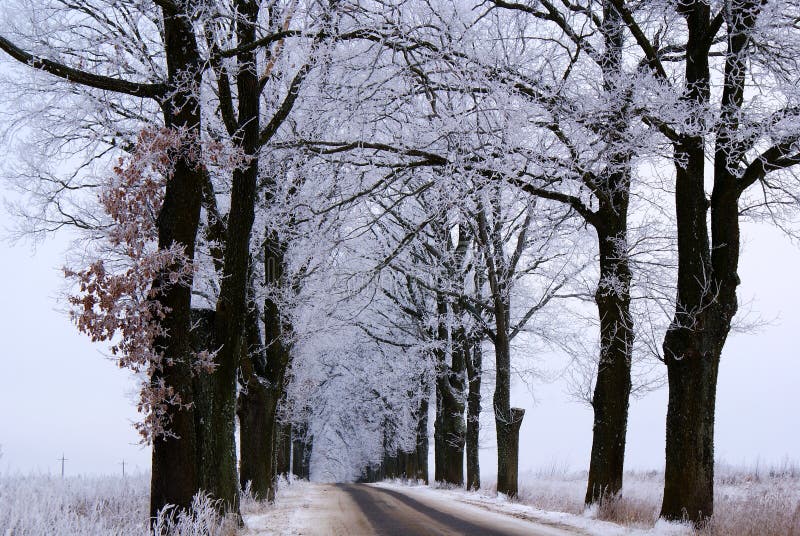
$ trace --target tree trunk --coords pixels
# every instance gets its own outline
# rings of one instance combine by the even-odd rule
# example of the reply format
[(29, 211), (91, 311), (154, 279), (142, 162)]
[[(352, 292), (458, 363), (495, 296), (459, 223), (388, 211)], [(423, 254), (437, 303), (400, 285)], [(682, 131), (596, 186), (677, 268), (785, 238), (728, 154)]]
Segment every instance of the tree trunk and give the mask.
[(434, 442), (435, 482), (441, 482), (445, 480), (447, 454), (446, 449), (446, 426), (445, 417), (447, 409), (445, 399), (447, 386), (442, 380), (447, 370), (447, 361), (448, 331), (446, 321), (448, 309), (446, 301), (441, 294), (436, 294), (438, 323), (435, 338), (438, 345), (434, 352), (436, 377), (435, 381), (436, 409), (434, 425)]
[(278, 475), (288, 475), (291, 470), (291, 434), (292, 428), (291, 423), (278, 424), (278, 437), (276, 438), (277, 446), (277, 454), (276, 471)]
[[(214, 372), (214, 413), (212, 421), (214, 448), (213, 479), (209, 490), (214, 498), (219, 499), (224, 510), (238, 513), (239, 489), (235, 435), (235, 424), (237, 405), (237, 374), (241, 357), (248, 309), (247, 297), (250, 254), (250, 240), (254, 218), (260, 129), (259, 124), (259, 83), (254, 50), (237, 54), (238, 131), (235, 141), (247, 157), (246, 164), (233, 170), (230, 208), (228, 216), (221, 287), (216, 309), (216, 326), (217, 340), (220, 344), (216, 360), (217, 367)], [(254, 2), (239, 2), (236, 23), (237, 40), (241, 43), (252, 43), (255, 39), (255, 24), (258, 17), (258, 4)], [(262, 477), (252, 474), (257, 482)]]
[(310, 480), (310, 465), (313, 446), (313, 436), (308, 433), (301, 439), (301, 447), (300, 458), (301, 462), (300, 466), (301, 472), (301, 477), (306, 480)]
[[(631, 357), (634, 334), (630, 310), (630, 288), (631, 274), (628, 264), (627, 251), (619, 251), (627, 248), (625, 238), (625, 211), (620, 209), (602, 220), (607, 223), (619, 223), (611, 232), (598, 229), (600, 248), (600, 262), (601, 276), (595, 296), (600, 324), (601, 350), (593, 399), (594, 421), (592, 450), (585, 503), (590, 504), (600, 500), (605, 496), (616, 496), (622, 489), (631, 378)], [(627, 191), (623, 208), (627, 209)]]
[(479, 489), (481, 485), (480, 478), (479, 453), (479, 436), (481, 404), (482, 349), (480, 340), (473, 342), (470, 354), (467, 358), (468, 383), (469, 387), (468, 394), (466, 432), (466, 441), (467, 489)]
[(519, 433), (525, 410), (520, 408), (510, 408), (509, 419), (501, 424), (497, 424), (498, 429), (497, 433), (498, 437), (497, 443), (498, 453), (498, 474), (497, 491), (513, 498), (518, 495), (518, 471), (519, 449)]
[(425, 485), (429, 483), (429, 469), (428, 465), (429, 449), (428, 424), (428, 414), (429, 402), (427, 396), (421, 400), (417, 423), (417, 436), (416, 448), (417, 470), (414, 476), (415, 479), (424, 481)]
[[(738, 123), (735, 80), (745, 72), (746, 65), (733, 65), (729, 56), (726, 67), (719, 145), (715, 156), (714, 185), (710, 202), (712, 239), (710, 244), (707, 224), (708, 204), (705, 191), (705, 137), (685, 133), (675, 144), (676, 189), (675, 196), (678, 236), (678, 282), (675, 314), (664, 340), (664, 357), (668, 372), (669, 400), (667, 415), (665, 481), (661, 517), (672, 520), (689, 519), (699, 526), (713, 515), (714, 469), (714, 423), (717, 377), (721, 353), (737, 308), (736, 289), (739, 282), (737, 271), (739, 252), (738, 196), (741, 191), (726, 159), (730, 147), (721, 139), (734, 134)], [(694, 0), (681, 7), (687, 22), (688, 37), (686, 49), (686, 100), (697, 107), (707, 106), (710, 98), (709, 40), (707, 36), (711, 18), (710, 5)], [(730, 28), (729, 48), (747, 44), (747, 28)], [(750, 15), (733, 14), (728, 22), (736, 25), (751, 23)], [(745, 61), (744, 57), (734, 50), (733, 63)], [(743, 87), (739, 83), (739, 100)]]
[(308, 480), (310, 476), (310, 459), (313, 446), (313, 439), (310, 434), (307, 424), (293, 427), (293, 432), (297, 432), (293, 437), (293, 451), (292, 458), (293, 472), (296, 477), (300, 479), (304, 479)]
[(444, 436), (445, 438), (444, 409), (442, 399), (441, 389), (438, 380), (435, 387), (436, 394), (436, 402), (434, 426), (434, 481), (439, 482), (443, 481), (445, 470), (445, 447)]
[(464, 421), (465, 353), (467, 341), (463, 326), (453, 330), (449, 363), (446, 348), (448, 344), (448, 331), (446, 322), (448, 307), (446, 300), (441, 295), (436, 298), (438, 303), (439, 325), (436, 338), (441, 346), (436, 352), (437, 417), (435, 424), (436, 467), (437, 481), (460, 486), (464, 485), (464, 452), (466, 428)]
[(437, 469), (439, 476), (439, 481), (458, 486), (464, 486), (464, 453), (466, 428), (464, 421), (464, 413), (465, 405), (455, 395), (453, 386), (448, 378), (444, 377), (437, 381), (441, 395), (440, 414), (437, 419), (436, 457)]
[[(194, 410), (197, 445), (196, 453), (198, 467), (197, 472), (200, 491), (209, 489), (209, 483), (214, 476), (210, 469), (213, 464), (213, 454), (211, 436), (213, 432), (211, 425), (213, 415), (213, 379), (210, 374), (195, 374), (193, 378)], [(210, 309), (192, 309), (191, 313), (192, 323), (192, 348), (194, 352), (211, 351), (216, 347), (214, 337), (215, 311)]]
[(630, 309), (631, 271), (628, 256), (627, 233), (627, 220), (630, 190), (630, 162), (632, 155), (627, 144), (619, 145), (629, 127), (628, 111), (630, 98), (629, 88), (619, 86), (622, 69), (622, 52), (624, 45), (624, 24), (615, 7), (607, 0), (603, 4), (604, 21), (602, 28), (606, 51), (601, 62), (604, 79), (604, 89), (608, 95), (616, 95), (614, 108), (609, 111), (610, 123), (606, 136), (609, 144), (609, 165), (598, 176), (596, 181), (604, 195), (599, 197), (594, 225), (598, 236), (600, 278), (595, 296), (600, 324), (600, 353), (592, 406), (594, 411), (593, 439), (585, 503), (589, 504), (599, 501), (605, 496), (616, 496), (622, 489), (631, 379), (631, 367), (634, 332)]
[[(291, 360), (291, 350), (288, 338), (292, 331), (292, 327), (282, 316), (277, 302), (269, 298), (265, 300), (264, 309), (265, 354), (266, 358), (264, 376), (268, 385), (267, 410), (267, 420), (264, 424), (265, 432), (270, 439), (269, 458), (265, 461), (269, 464), (270, 488), (268, 498), (271, 502), (275, 498), (277, 481), (276, 458), (277, 408), (283, 396), (286, 373)], [(271, 233), (265, 243), (265, 275), (266, 285), (281, 290), (285, 284), (284, 271), (285, 264), (284, 255), (287, 246)]]
[(268, 500), (271, 483), (270, 465), (268, 461), (272, 447), (272, 439), (269, 435), (265, 424), (269, 422), (268, 409), (268, 396), (267, 389), (253, 373), (239, 396), (239, 405), (238, 412), (240, 427), (240, 479), (242, 487), (250, 486), (250, 492), (256, 500)]
[[(661, 517), (674, 520), (687, 519), (699, 525), (713, 514), (714, 466), (714, 424), (716, 389), (719, 359), (719, 354), (712, 348), (713, 342), (700, 340), (688, 332), (682, 336), (668, 337), (670, 352), (677, 346), (684, 346), (679, 359), (669, 358), (668, 366), (669, 399), (667, 417), (665, 481)], [(674, 340), (682, 337), (683, 341)], [(707, 351), (699, 350), (707, 347)]]
[[(498, 460), (497, 491), (511, 497), (515, 497), (518, 492), (518, 466), (519, 432), (524, 414), (524, 409), (510, 407), (510, 348), (507, 334), (498, 327), (495, 342), (496, 366), (496, 384), (493, 402), (495, 415)], [(504, 316), (502, 310), (499, 316)]]
[[(241, 376), (247, 384), (240, 394), (238, 412), (240, 424), (240, 473), (242, 486), (250, 482), (252, 492), (257, 499), (273, 501), (275, 497), (281, 442), (291, 441), (291, 437), (281, 438), (281, 425), (277, 422), (277, 411), (280, 401), (285, 400), (284, 383), (286, 370), (291, 357), (282, 332), (289, 327), (283, 324), (274, 302), (267, 300), (265, 304), (264, 334), (270, 342), (266, 347), (261, 339), (258, 312), (254, 302), (250, 302), (247, 318), (247, 347), (241, 361)], [(286, 455), (284, 474), (288, 473), (288, 466), (291, 449), (291, 442), (285, 451)], [(274, 261), (275, 248), (266, 247), (268, 262)], [(282, 278), (281, 271), (266, 276)]]
[[(199, 481), (191, 361), (191, 281), (172, 285), (158, 277), (152, 286), (165, 289), (157, 298), (170, 313), (160, 322), (167, 335), (156, 340), (155, 345), (165, 358), (163, 367), (152, 375), (151, 382), (158, 384), (162, 381), (179, 395), (181, 406), (167, 406), (170, 437), (158, 436), (153, 442), (150, 507), (150, 515), (153, 519), (166, 505), (171, 504), (182, 510), (189, 510), (194, 495), (200, 490)], [(170, 90), (170, 97), (162, 103), (165, 126), (182, 130), (184, 134), (181, 148), (177, 153), (172, 177), (167, 182), (164, 200), (157, 220), (159, 249), (167, 249), (177, 244), (183, 247), (186, 257), (193, 260), (201, 207), (203, 178), (200, 168), (190, 155), (198, 154), (201, 120), (196, 94), (202, 71), (200, 56), (191, 21), (165, 8), (163, 12), (165, 49)], [(187, 73), (191, 82), (187, 84)]]

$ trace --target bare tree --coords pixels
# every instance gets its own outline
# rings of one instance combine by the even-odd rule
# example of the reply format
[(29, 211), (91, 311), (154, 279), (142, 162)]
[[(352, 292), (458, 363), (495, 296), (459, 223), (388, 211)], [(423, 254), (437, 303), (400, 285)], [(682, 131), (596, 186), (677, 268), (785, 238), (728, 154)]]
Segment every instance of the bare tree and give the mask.
[[(790, 3), (740, 0), (715, 4), (691, 0), (674, 5), (659, 4), (638, 10), (626, 1), (614, 0), (613, 4), (645, 58), (659, 95), (653, 104), (666, 104), (660, 113), (654, 108), (652, 121), (672, 145), (675, 174), (675, 203), (678, 239), (678, 283), (674, 317), (662, 344), (670, 382), (667, 421), (665, 488), (661, 516), (670, 519), (688, 518), (700, 525), (713, 514), (715, 401), (720, 357), (738, 307), (737, 298), (741, 205), (747, 191), (761, 187), (763, 205), (794, 203), (796, 184), (784, 180), (793, 177), (786, 171), (800, 162), (796, 94), (777, 89), (798, 83), (788, 54), (799, 50), (796, 24), (797, 6)], [(774, 90), (776, 98), (766, 104), (747, 89), (751, 81), (763, 91)], [(710, 161), (713, 175), (710, 199), (706, 194), (706, 163)]]

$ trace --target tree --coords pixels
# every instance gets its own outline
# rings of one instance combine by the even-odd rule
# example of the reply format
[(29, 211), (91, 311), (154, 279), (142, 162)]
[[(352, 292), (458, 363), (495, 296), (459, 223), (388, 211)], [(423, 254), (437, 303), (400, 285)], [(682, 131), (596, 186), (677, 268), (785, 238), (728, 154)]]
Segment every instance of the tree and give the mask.
[[(134, 82), (114, 77), (94, 74), (50, 59), (29, 54), (6, 39), (0, 37), (0, 48), (15, 59), (60, 78), (98, 90), (116, 92), (143, 98), (155, 99), (162, 109), (164, 125), (178, 136), (179, 142), (175, 148), (170, 179), (165, 186), (164, 195), (157, 220), (158, 247), (160, 251), (180, 250), (184, 259), (193, 259), (200, 212), (202, 173), (198, 160), (201, 122), (196, 94), (202, 72), (201, 59), (193, 28), (175, 4), (162, 1), (161, 6), (167, 79), (153, 83)], [(157, 434), (153, 438), (153, 463), (151, 493), (151, 514), (153, 518), (167, 503), (188, 509), (199, 488), (196, 452), (196, 432), (192, 406), (192, 362), (190, 305), (192, 275), (188, 275), (175, 283), (170, 280), (169, 273), (182, 271), (176, 263), (170, 263), (153, 276), (153, 292), (159, 308), (165, 313), (157, 321), (159, 334), (153, 342), (155, 352), (160, 358), (160, 365), (151, 369), (150, 390), (161, 393), (165, 389), (173, 393), (160, 418), (169, 425), (170, 435)]]
[[(248, 361), (249, 344), (241, 344), (250, 318), (250, 342), (259, 347), (248, 311), (247, 291), (250, 265), (250, 237), (255, 214), (260, 152), (280, 128), (297, 98), (299, 87), (311, 67), (310, 59), (289, 76), (290, 83), (281, 100), (268, 104), (266, 125), (260, 128), (262, 92), (282, 82), (283, 66), (277, 67), (286, 37), (306, 37), (305, 32), (289, 29), (296, 4), (268, 6), (270, 25), (262, 25), (262, 2), (246, 1), (218, 2), (216, 11), (201, 3), (159, 1), (163, 16), (147, 18), (147, 6), (98, 0), (81, 0), (77, 3), (55, 0), (47, 7), (60, 15), (73, 16), (80, 22), (70, 28), (56, 27), (51, 42), (36, 43), (40, 49), (69, 58), (86, 58), (78, 63), (115, 74), (103, 77), (46, 58), (34, 57), (4, 38), (0, 46), (14, 58), (65, 80), (67, 90), (95, 100), (106, 115), (116, 115), (137, 125), (129, 133), (108, 117), (65, 129), (77, 140), (99, 135), (106, 152), (123, 151), (136, 152), (138, 143), (131, 135), (143, 124), (157, 122), (153, 116), (128, 111), (137, 107), (133, 99), (108, 98), (109, 90), (131, 97), (152, 99), (163, 111), (164, 121), (184, 142), (177, 146), (169, 145), (170, 167), (159, 170), (165, 176), (163, 201), (158, 202), (159, 237), (165, 251), (172, 251), (173, 234), (181, 228), (177, 249), (184, 245), (183, 262), (198, 270), (189, 277), (178, 277), (178, 285), (169, 283), (168, 273), (179, 273), (176, 267), (164, 266), (165, 275), (157, 277), (152, 294), (164, 302), (157, 311), (156, 343), (168, 350), (152, 352), (151, 387), (144, 394), (159, 392), (176, 408), (162, 410), (159, 399), (144, 406), (147, 440), (154, 440), (153, 512), (168, 502), (187, 508), (193, 495), (202, 489), (220, 499), (224, 510), (238, 511), (238, 487), (234, 433), (239, 360)], [(42, 182), (55, 186), (33, 191), (45, 201), (39, 225), (46, 228), (72, 224), (97, 236), (103, 229), (92, 214), (79, 213), (69, 202), (72, 192), (95, 188), (91, 185), (74, 187), (71, 180), (45, 176)], [(210, 324), (215, 336), (195, 338), (211, 346), (204, 351), (217, 363), (207, 382), (192, 378), (189, 356), (176, 359), (168, 339), (175, 338), (176, 348), (189, 351), (190, 301), (192, 292), (217, 310)], [(224, 162), (201, 161), (202, 148), (214, 159), (222, 146), (238, 157)], [(281, 378), (285, 367), (255, 358), (257, 372), (275, 371)], [(155, 79), (154, 83), (133, 83), (118, 74)], [(172, 451), (192, 466), (191, 471), (171, 461)], [(202, 272), (204, 255), (210, 256), (211, 272)], [(103, 36), (115, 35), (114, 46), (104, 46)], [(267, 315), (266, 323), (280, 322), (274, 310)], [(208, 251), (196, 251), (199, 226), (203, 226), (199, 244)], [(266, 58), (267, 68), (259, 74), (259, 58)], [(178, 287), (185, 287), (178, 303), (173, 295)], [(274, 422), (268, 406), (263, 413), (269, 424)], [(94, 147), (89, 161), (103, 158)], [(275, 397), (279, 398), (283, 383), (277, 380)], [(160, 489), (183, 485), (179, 493)], [(91, 50), (93, 39), (101, 44), (97, 53)], [(180, 477), (170, 477), (170, 470), (182, 471)], [(230, 198), (218, 202), (217, 191)], [(312, 40), (319, 40), (325, 34), (316, 32)], [(218, 206), (231, 207), (223, 215)], [(169, 429), (172, 422), (183, 429)], [(271, 480), (264, 487), (275, 489)]]
[[(634, 157), (641, 158), (653, 152), (653, 136), (639, 119), (634, 104), (634, 83), (641, 76), (636, 67), (629, 73), (622, 60), (625, 45), (622, 20), (608, 2), (585, 8), (538, 2), (533, 5), (497, 2), (474, 12), (475, 23), (447, 1), (430, 12), (433, 23), (419, 27), (401, 17), (386, 23), (385, 42), (403, 54), (410, 80), (407, 97), (411, 111), (420, 106), (421, 95), (428, 106), (424, 120), (401, 106), (392, 106), (405, 125), (413, 125), (413, 137), (384, 132), (367, 140), (323, 144), (324, 152), (358, 149), (401, 158), (410, 167), (429, 166), (510, 184), (534, 197), (562, 204), (594, 230), (598, 241), (598, 282), (594, 294), (601, 329), (593, 405), (595, 410), (594, 443), (586, 501), (592, 503), (603, 495), (621, 491), (628, 404), (635, 339), (631, 311), (631, 282), (633, 275), (633, 249), (628, 240)], [(501, 31), (512, 21), (527, 28), (529, 38), (522, 40), (515, 33)], [(485, 35), (493, 35), (502, 48), (484, 47)], [(399, 91), (392, 87), (391, 97), (396, 103)], [(518, 121), (518, 116), (529, 118), (524, 128)], [(554, 41), (550, 27), (561, 36)], [(541, 65), (548, 75), (540, 76)]]
[[(715, 402), (720, 357), (738, 307), (737, 300), (740, 214), (748, 204), (745, 193), (760, 185), (763, 205), (793, 203), (795, 185), (784, 181), (792, 176), (785, 172), (800, 162), (796, 94), (779, 89), (797, 85), (797, 72), (787, 66), (788, 55), (797, 50), (798, 32), (792, 18), (798, 11), (793, 3), (737, 0), (717, 5), (690, 0), (674, 6), (655, 5), (655, 12), (665, 16), (664, 23), (649, 25), (650, 8), (635, 11), (626, 1), (614, 0), (613, 4), (639, 48), (657, 85), (651, 121), (672, 145), (675, 174), (675, 204), (678, 240), (678, 281), (674, 316), (664, 339), (663, 350), (668, 373), (669, 399), (667, 418), (665, 485), (661, 516), (670, 519), (688, 518), (699, 525), (713, 515)], [(766, 103), (749, 91), (748, 84), (773, 91), (776, 98)], [(711, 162), (712, 176), (710, 199), (706, 194), (706, 162)]]

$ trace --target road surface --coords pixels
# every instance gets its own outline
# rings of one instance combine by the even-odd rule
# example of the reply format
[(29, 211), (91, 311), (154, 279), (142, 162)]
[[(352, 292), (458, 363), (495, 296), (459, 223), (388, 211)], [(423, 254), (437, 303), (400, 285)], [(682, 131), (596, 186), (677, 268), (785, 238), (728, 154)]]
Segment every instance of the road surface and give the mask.
[(538, 523), (466, 503), (425, 489), (405, 488), (390, 488), (365, 484), (308, 484), (297, 503), (290, 507), (294, 512), (290, 534), (309, 536), (551, 536), (575, 536), (581, 533), (569, 528)]

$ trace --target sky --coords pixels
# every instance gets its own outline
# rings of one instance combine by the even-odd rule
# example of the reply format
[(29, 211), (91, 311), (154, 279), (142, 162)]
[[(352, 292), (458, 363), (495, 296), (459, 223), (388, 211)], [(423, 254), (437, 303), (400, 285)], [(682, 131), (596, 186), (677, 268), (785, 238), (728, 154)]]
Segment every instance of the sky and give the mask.
[[(37, 245), (34, 253), (31, 244), (0, 242), (0, 292), (6, 305), (0, 312), (0, 446), (0, 474), (37, 473), (60, 474), (60, 456), (65, 455), (65, 474), (121, 474), (124, 459), (127, 472), (149, 470), (150, 451), (138, 445), (138, 435), (130, 424), (137, 416), (134, 404), (135, 382), (129, 373), (120, 369), (106, 357), (106, 346), (92, 343), (73, 326), (64, 311), (65, 303), (60, 293), (63, 286), (62, 265), (66, 241), (56, 238)], [(10, 216), (4, 212), (0, 218), (0, 229), (10, 226)]]
[[(128, 472), (149, 470), (150, 450), (139, 443), (131, 423), (136, 419), (134, 378), (107, 359), (105, 345), (92, 343), (75, 329), (64, 312), (63, 276), (60, 270), (68, 243), (66, 237), (56, 237), (39, 244), (0, 242), (0, 292), (6, 304), (0, 311), (0, 474), (60, 473), (60, 456), (66, 456), (65, 474), (121, 474), (123, 459)], [(725, 348), (720, 372), (716, 432), (716, 458), (730, 464), (751, 467), (800, 461), (800, 429), (797, 425), (797, 410), (800, 406), (800, 366), (797, 362), (800, 321), (800, 251), (772, 227), (761, 225), (745, 225), (740, 294), (743, 301), (751, 301), (754, 314), (769, 321), (755, 333), (731, 335)], [(513, 403), (527, 410), (521, 433), (520, 471), (553, 468), (586, 469), (591, 443), (592, 414), (589, 408), (570, 399), (563, 384), (534, 383), (535, 402), (521, 381), (514, 385)], [(661, 469), (664, 462), (664, 430), (667, 396), (666, 387), (631, 403), (626, 465), (630, 469)], [(496, 467), (490, 432), (481, 451), (482, 473), (491, 474)], [(6, 211), (1, 213), (0, 230), (13, 224)], [(7, 186), (0, 184), (0, 193), (7, 195)], [(486, 415), (485, 426), (491, 426), (491, 415)]]

